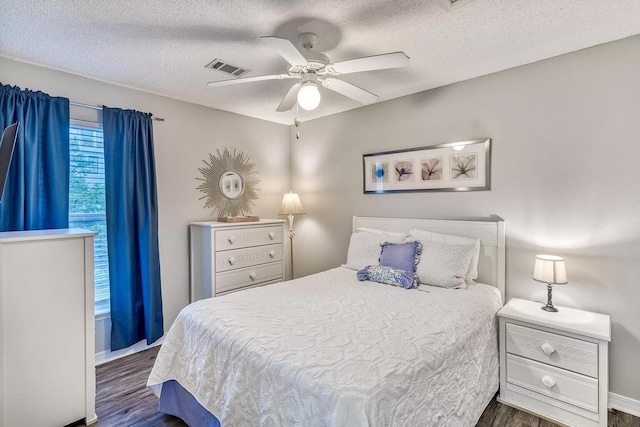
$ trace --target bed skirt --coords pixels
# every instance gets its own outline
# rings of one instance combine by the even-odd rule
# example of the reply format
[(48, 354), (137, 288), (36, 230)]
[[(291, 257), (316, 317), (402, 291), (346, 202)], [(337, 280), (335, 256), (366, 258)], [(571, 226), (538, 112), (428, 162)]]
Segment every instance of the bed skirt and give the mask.
[(170, 380), (163, 383), (157, 411), (180, 418), (191, 427), (221, 427), (219, 420), (201, 405), (198, 402), (194, 397), (175, 380)]

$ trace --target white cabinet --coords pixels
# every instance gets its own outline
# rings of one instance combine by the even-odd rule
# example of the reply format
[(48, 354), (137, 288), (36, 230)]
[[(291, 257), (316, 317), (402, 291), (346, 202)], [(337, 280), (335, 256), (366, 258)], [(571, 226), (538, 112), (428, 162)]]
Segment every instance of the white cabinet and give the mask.
[(522, 409), (563, 424), (580, 427), (607, 426), (608, 374), (608, 344), (610, 340), (610, 318), (606, 315), (559, 307), (557, 313), (544, 311), (539, 308), (544, 304), (513, 298), (499, 311), (500, 329), (500, 402)]
[(256, 222), (238, 223), (208, 222), (195, 222), (190, 224), (190, 298), (191, 302), (251, 287), (274, 283), (284, 280), (283, 245), (285, 234), (285, 220), (261, 220)]
[(83, 419), (88, 423), (96, 422), (95, 407), (93, 248), (93, 231), (67, 229), (12, 232), (0, 232), (0, 427), (62, 426)]

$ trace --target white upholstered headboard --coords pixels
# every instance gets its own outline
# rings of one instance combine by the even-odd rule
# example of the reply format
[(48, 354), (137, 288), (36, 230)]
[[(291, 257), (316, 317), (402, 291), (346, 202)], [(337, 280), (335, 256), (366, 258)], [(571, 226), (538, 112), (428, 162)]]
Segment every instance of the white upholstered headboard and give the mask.
[(359, 227), (375, 228), (387, 231), (408, 233), (412, 229), (426, 230), (438, 233), (455, 235), (479, 239), (482, 242), (478, 267), (479, 276), (477, 281), (497, 287), (500, 291), (504, 302), (506, 286), (505, 247), (505, 221), (498, 217), (485, 220), (450, 220), (428, 219), (393, 218), (361, 217), (353, 216), (353, 229), (354, 233)]

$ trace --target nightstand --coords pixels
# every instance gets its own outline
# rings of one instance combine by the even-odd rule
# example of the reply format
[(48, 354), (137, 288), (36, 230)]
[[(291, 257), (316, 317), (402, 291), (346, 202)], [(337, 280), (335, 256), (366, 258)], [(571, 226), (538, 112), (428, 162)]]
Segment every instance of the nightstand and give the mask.
[(499, 311), (500, 375), (500, 402), (532, 413), (558, 423), (578, 427), (607, 426), (608, 378), (608, 344), (610, 340), (610, 317), (606, 315), (560, 307), (557, 313), (546, 312), (539, 308), (545, 304), (513, 298)]

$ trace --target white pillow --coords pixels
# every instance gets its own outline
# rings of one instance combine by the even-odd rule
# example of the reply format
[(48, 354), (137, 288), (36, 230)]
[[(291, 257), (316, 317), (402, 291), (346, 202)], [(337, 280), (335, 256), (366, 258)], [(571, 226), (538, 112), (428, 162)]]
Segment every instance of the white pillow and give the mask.
[(426, 240), (421, 242), (423, 246), (422, 254), (416, 272), (420, 283), (435, 286), (447, 288), (461, 288), (466, 289), (465, 274), (475, 250), (475, 245), (453, 245)]
[(356, 230), (359, 232), (366, 232), (371, 233), (388, 236), (394, 236), (403, 238), (403, 239), (407, 237), (407, 233), (392, 232), (379, 229), (362, 227), (360, 227)]
[(369, 265), (378, 265), (381, 252), (381, 244), (386, 242), (395, 243), (404, 243), (404, 235), (386, 235), (360, 231), (352, 234), (348, 250), (347, 260), (345, 267), (355, 270), (360, 270)]
[(452, 245), (474, 245), (474, 250), (473, 255), (468, 266), (465, 276), (465, 280), (468, 282), (472, 282), (478, 278), (478, 265), (480, 253), (480, 240), (466, 237), (436, 233), (424, 230), (412, 229), (409, 233), (411, 237), (421, 241), (424, 245), (424, 241), (430, 241)]

